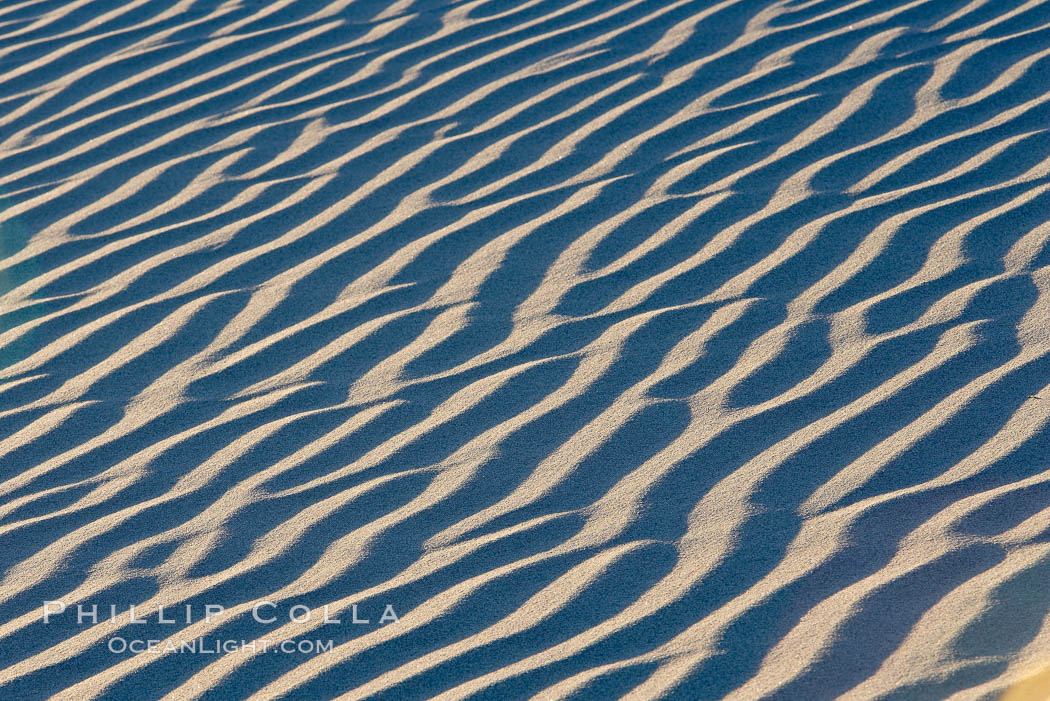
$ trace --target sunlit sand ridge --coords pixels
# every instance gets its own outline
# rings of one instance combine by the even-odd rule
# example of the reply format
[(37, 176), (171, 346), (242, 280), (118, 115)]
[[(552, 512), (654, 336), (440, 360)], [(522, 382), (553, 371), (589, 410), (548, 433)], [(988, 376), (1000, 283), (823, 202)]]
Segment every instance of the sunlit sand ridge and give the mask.
[(616, 699), (1050, 699), (1050, 1), (334, 0), (14, 0), (0, 12), (0, 699)]

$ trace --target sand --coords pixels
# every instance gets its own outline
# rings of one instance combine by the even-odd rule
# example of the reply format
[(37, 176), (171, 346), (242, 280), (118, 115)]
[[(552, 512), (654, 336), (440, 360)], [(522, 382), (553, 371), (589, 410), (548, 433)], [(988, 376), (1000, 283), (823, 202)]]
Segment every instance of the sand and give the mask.
[(170, 0), (8, 0), (0, 8), (0, 700), (438, 699), (925, 700), (1050, 698), (1050, 2), (1009, 0)]

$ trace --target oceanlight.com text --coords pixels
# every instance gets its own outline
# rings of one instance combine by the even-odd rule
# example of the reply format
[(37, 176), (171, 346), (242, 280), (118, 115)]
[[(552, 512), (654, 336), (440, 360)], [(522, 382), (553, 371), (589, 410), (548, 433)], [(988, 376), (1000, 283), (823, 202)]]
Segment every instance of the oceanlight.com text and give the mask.
[(249, 641), (245, 640), (209, 638), (199, 638), (188, 640), (127, 639), (119, 636), (108, 639), (107, 647), (113, 654), (211, 654), (220, 655), (240, 652), (253, 653), (300, 654), (307, 655), (327, 653), (333, 649), (333, 640), (290, 639), (278, 640), (261, 639)]

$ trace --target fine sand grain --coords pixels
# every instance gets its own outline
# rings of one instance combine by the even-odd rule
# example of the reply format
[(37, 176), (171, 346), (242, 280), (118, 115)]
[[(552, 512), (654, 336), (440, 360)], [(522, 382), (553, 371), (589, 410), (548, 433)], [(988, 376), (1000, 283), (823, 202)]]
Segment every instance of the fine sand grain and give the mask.
[(1050, 685), (1050, 0), (6, 0), (0, 17), (0, 700), (521, 699), (1046, 700)]

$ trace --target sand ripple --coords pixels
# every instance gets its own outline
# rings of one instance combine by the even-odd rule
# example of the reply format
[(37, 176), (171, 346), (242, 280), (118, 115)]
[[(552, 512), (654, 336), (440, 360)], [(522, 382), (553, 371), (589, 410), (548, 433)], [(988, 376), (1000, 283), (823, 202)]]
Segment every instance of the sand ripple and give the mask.
[[(1050, 2), (1008, 0), (658, 0), (274, 0), (12, 0), (0, 10), (0, 699), (614, 699), (971, 699), (1046, 685), (1050, 636)], [(332, 639), (325, 654), (110, 652), (113, 638)], [(226, 607), (215, 619), (157, 623), (159, 611)], [(117, 618), (75, 623), (76, 604), (119, 605)], [(43, 601), (61, 600), (70, 610), (44, 625)], [(282, 613), (270, 624), (250, 616), (260, 600)], [(298, 604), (314, 615), (298, 624), (284, 613)], [(378, 624), (388, 604), (400, 620)]]

